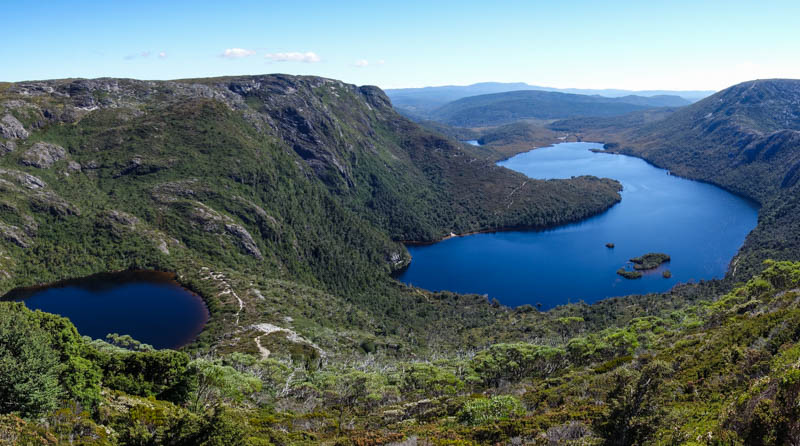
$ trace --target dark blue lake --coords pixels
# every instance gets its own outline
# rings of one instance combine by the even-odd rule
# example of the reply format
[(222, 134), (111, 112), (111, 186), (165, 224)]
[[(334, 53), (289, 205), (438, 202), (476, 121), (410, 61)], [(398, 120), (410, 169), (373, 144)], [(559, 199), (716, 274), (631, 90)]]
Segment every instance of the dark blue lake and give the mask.
[(15, 300), (24, 302), (27, 307), (67, 317), (77, 328), (80, 334), (103, 340), (108, 333), (128, 334), (137, 340), (158, 348), (176, 348), (191, 342), (201, 331), (208, 319), (209, 313), (202, 298), (179, 285), (172, 274), (149, 271), (128, 271), (118, 273), (100, 274), (84, 278), (64, 281), (44, 286), (16, 289), (3, 296), (3, 300)]
[[(617, 179), (623, 186), (622, 201), (604, 213), (581, 222), (543, 231), (520, 231), (479, 234), (448, 239), (431, 245), (408, 247), (413, 259), (408, 269), (398, 276), (399, 280), (425, 289), (484, 294), (510, 306), (541, 303), (543, 309), (581, 300), (590, 303), (608, 297), (666, 291), (677, 283), (724, 277), (731, 260), (757, 222), (757, 205), (712, 185), (676, 177), (635, 157), (592, 152), (588, 149), (602, 149), (602, 143), (564, 143), (523, 153), (497, 164), (538, 179), (567, 178), (586, 174)], [(615, 273), (632, 258), (649, 252), (662, 252), (671, 255), (671, 262), (639, 279), (628, 280)], [(662, 277), (662, 269), (669, 269), (673, 275), (669, 280)], [(606, 248), (605, 243), (615, 243), (615, 249)]]

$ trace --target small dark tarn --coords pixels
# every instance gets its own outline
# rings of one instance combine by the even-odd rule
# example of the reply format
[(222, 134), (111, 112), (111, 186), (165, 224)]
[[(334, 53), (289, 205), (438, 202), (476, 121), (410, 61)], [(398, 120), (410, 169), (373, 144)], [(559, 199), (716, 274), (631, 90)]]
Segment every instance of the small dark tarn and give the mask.
[(115, 273), (105, 273), (38, 286), (16, 289), (3, 296), (2, 300), (23, 301), (28, 308), (56, 314), (69, 318), (81, 334), (97, 339), (103, 339), (110, 333), (126, 334), (141, 342), (160, 348), (177, 348), (192, 342), (202, 330), (209, 318), (209, 312), (201, 297), (181, 286), (172, 273), (152, 271), (126, 271)]

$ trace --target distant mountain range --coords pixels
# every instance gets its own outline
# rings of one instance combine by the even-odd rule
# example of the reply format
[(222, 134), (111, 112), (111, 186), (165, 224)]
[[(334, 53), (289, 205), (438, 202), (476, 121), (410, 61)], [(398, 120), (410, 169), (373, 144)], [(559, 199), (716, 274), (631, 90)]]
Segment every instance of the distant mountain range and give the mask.
[(681, 97), (663, 95), (648, 97), (630, 95), (616, 98), (530, 90), (516, 91), (472, 96), (455, 100), (429, 112), (427, 117), (432, 120), (459, 127), (474, 127), (500, 125), (527, 119), (551, 120), (570, 117), (593, 116), (601, 117), (622, 115), (636, 111), (661, 107), (679, 107), (691, 103)]
[(431, 111), (453, 101), (466, 97), (480, 95), (513, 91), (528, 90), (557, 92), (588, 95), (598, 95), (606, 97), (617, 97), (633, 95), (647, 97), (668, 95), (673, 96), (678, 96), (690, 102), (695, 102), (714, 93), (714, 91), (695, 90), (685, 91), (661, 90), (646, 90), (640, 91), (613, 89), (577, 89), (573, 88), (563, 89), (531, 85), (524, 83), (511, 83), (486, 82), (463, 86), (447, 86), (416, 88), (390, 89), (384, 90), (392, 102), (394, 107), (405, 114), (417, 117), (424, 117)]

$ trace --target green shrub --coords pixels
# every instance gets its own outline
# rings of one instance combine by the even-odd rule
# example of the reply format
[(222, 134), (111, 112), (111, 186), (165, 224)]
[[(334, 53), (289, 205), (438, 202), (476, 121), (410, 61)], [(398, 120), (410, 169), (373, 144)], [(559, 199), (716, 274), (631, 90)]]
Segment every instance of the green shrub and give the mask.
[(482, 382), (487, 385), (495, 385), (502, 380), (517, 381), (525, 377), (538, 376), (546, 376), (565, 366), (566, 362), (566, 352), (562, 349), (526, 343), (509, 343), (507, 344), (495, 344), (488, 349), (480, 352), (472, 360), (472, 367)]
[(497, 421), (520, 417), (526, 414), (523, 404), (516, 398), (510, 395), (500, 395), (489, 398), (480, 398), (467, 402), (458, 414), (459, 421), (468, 425), (481, 425)]
[(431, 364), (421, 363), (416, 363), (409, 366), (403, 373), (400, 389), (404, 394), (411, 393), (417, 393), (428, 396), (437, 396), (456, 393), (464, 388), (464, 383), (460, 380), (452, 373), (446, 370)]

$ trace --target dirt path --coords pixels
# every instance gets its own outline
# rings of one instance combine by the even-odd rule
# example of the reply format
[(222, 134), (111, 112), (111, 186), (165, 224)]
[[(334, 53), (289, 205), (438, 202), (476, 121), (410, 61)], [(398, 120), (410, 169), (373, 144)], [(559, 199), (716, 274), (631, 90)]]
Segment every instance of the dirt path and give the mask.
[(235, 315), (235, 326), (239, 327), (240, 321), (240, 315), (244, 308), (244, 302), (236, 293), (227, 281), (224, 274), (220, 273), (216, 273), (205, 267), (201, 270), (207, 270), (207, 273), (204, 278), (213, 280), (223, 288), (218, 294), (218, 298), (230, 294), (238, 301), (238, 310)]
[(262, 346), (260, 342), (260, 338), (265, 335), (261, 334), (263, 335), (255, 336), (254, 340), (261, 355), (261, 359), (267, 359), (269, 356), (271, 352), (266, 348)]
[(261, 323), (250, 326), (253, 328), (263, 333), (255, 338), (254, 340), (263, 356), (265, 350), (268, 357), (270, 352), (260, 344), (260, 338), (267, 335), (277, 332), (282, 332), (286, 333), (286, 339), (294, 343), (303, 343), (308, 345), (317, 350), (322, 357), (326, 357), (326, 352), (312, 342), (304, 338), (294, 331), (289, 329), (284, 328), (268, 323)]
[(520, 186), (511, 191), (511, 192), (508, 196), (509, 202), (507, 206), (507, 210), (508, 209), (512, 206), (514, 202), (512, 198), (513, 195), (527, 184), (528, 180), (525, 180)]

